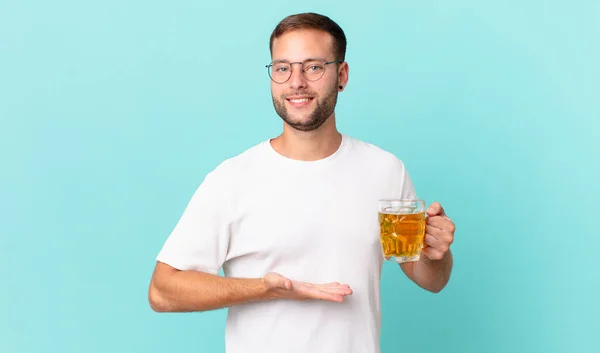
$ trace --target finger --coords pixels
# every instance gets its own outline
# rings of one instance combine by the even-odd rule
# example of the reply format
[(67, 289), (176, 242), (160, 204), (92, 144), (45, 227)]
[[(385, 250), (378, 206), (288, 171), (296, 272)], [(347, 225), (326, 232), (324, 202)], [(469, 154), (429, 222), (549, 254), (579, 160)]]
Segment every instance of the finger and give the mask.
[(454, 233), (455, 229), (455, 224), (448, 218), (444, 216), (436, 216), (432, 217), (429, 217), (426, 222), (427, 226), (433, 226), (439, 229), (445, 230)]
[(292, 286), (292, 281), (287, 278), (279, 274), (275, 273), (268, 273), (264, 278), (265, 282), (269, 288), (277, 288), (286, 290), (290, 290)]
[(425, 233), (433, 235), (437, 237), (439, 235), (444, 232), (444, 230), (435, 226), (427, 224), (425, 228)]
[(424, 241), (427, 246), (426, 248), (428, 249), (432, 249), (444, 252), (448, 251), (449, 247), (448, 243), (437, 238), (429, 234), (425, 234), (425, 239)]
[(330, 301), (339, 302), (343, 302), (343, 295), (322, 290), (319, 286), (311, 283), (299, 282), (294, 282), (294, 290), (297, 296), (303, 299), (313, 299)]
[(317, 287), (320, 289), (326, 290), (333, 289), (341, 289), (348, 290), (350, 289), (349, 285), (344, 285), (338, 284), (336, 285), (322, 285)]
[(323, 284), (323, 286), (338, 286), (341, 284), (338, 282), (333, 282), (329, 283)]
[(427, 248), (422, 249), (422, 253), (426, 255), (429, 259), (434, 260), (440, 260), (443, 258), (444, 254), (440, 251), (436, 249), (431, 247), (427, 247)]
[(432, 226), (427, 226), (425, 230), (425, 234), (428, 234), (436, 238), (441, 241), (448, 243), (452, 243), (453, 239), (453, 235), (449, 232)]
[(349, 286), (346, 284), (341, 284), (338, 282), (329, 282), (331, 283), (315, 284), (309, 283), (305, 283), (306, 285), (320, 287), (327, 287), (344, 286)]
[(318, 287), (318, 289), (327, 292), (342, 295), (351, 295), (353, 292), (349, 286), (347, 285), (342, 285), (338, 286), (333, 286), (335, 287), (328, 286)]
[(347, 284), (341, 284), (338, 283), (334, 284), (329, 284), (311, 285), (319, 289), (335, 289), (337, 288), (350, 289), (350, 286)]
[(337, 288), (335, 289), (322, 289), (321, 291), (324, 293), (332, 294), (342, 296), (348, 296), (352, 294), (352, 290), (348, 289), (341, 288)]
[(308, 288), (307, 293), (306, 292), (307, 297), (320, 300), (332, 301), (337, 302), (343, 302), (343, 295), (342, 295), (321, 290), (315, 287), (311, 287), (313, 288)]
[(449, 247), (453, 242), (454, 240), (454, 236), (453, 234), (449, 232), (444, 230), (440, 230), (436, 228), (428, 228), (425, 233), (426, 235), (430, 235), (434, 237), (441, 242), (445, 244)]
[(426, 218), (426, 224), (431, 225), (433, 225), (441, 229), (443, 229), (444, 225), (446, 225), (451, 222), (450, 220), (442, 216), (431, 216)]
[(440, 203), (438, 202), (433, 202), (430, 206), (427, 211), (427, 213), (430, 217), (438, 215), (445, 215), (444, 210)]

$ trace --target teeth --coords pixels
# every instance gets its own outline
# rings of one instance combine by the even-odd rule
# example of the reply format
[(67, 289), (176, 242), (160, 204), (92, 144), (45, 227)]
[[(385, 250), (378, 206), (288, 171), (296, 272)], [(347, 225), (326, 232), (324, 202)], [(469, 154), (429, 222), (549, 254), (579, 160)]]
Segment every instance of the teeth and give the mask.
[(302, 98), (304, 99), (290, 99), (291, 102), (296, 103), (300, 103), (307, 102), (311, 99), (307, 98)]

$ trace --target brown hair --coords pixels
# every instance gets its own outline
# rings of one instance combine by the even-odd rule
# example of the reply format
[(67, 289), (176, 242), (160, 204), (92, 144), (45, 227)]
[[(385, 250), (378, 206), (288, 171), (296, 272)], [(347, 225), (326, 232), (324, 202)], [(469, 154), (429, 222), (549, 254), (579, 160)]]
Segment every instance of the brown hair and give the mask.
[(271, 34), (269, 47), (272, 54), (273, 40), (289, 31), (304, 29), (314, 29), (324, 31), (330, 34), (333, 38), (333, 51), (335, 56), (334, 60), (345, 60), (345, 56), (347, 43), (345, 35), (340, 26), (328, 17), (326, 16), (315, 13), (301, 13), (288, 16), (279, 23)]

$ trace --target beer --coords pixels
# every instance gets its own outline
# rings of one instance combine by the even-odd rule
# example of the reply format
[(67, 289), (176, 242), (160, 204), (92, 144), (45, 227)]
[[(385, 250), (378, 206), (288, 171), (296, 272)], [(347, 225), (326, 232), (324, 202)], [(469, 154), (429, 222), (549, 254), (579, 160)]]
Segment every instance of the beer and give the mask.
[(424, 205), (421, 207), (416, 206), (388, 207), (380, 208), (379, 213), (380, 237), (383, 253), (386, 258), (393, 257), (399, 262), (414, 261), (419, 260), (423, 243), (425, 230), (426, 218), (424, 210)]

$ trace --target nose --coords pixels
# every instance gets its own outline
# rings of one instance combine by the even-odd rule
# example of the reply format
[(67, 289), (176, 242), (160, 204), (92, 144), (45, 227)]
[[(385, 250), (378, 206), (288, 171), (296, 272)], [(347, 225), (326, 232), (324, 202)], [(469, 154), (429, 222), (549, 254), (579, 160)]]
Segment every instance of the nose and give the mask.
[(307, 81), (303, 74), (302, 69), (303, 71), (303, 64), (301, 63), (292, 63), (292, 69), (291, 76), (288, 82), (290, 86), (290, 88), (295, 89), (306, 88), (307, 86)]

